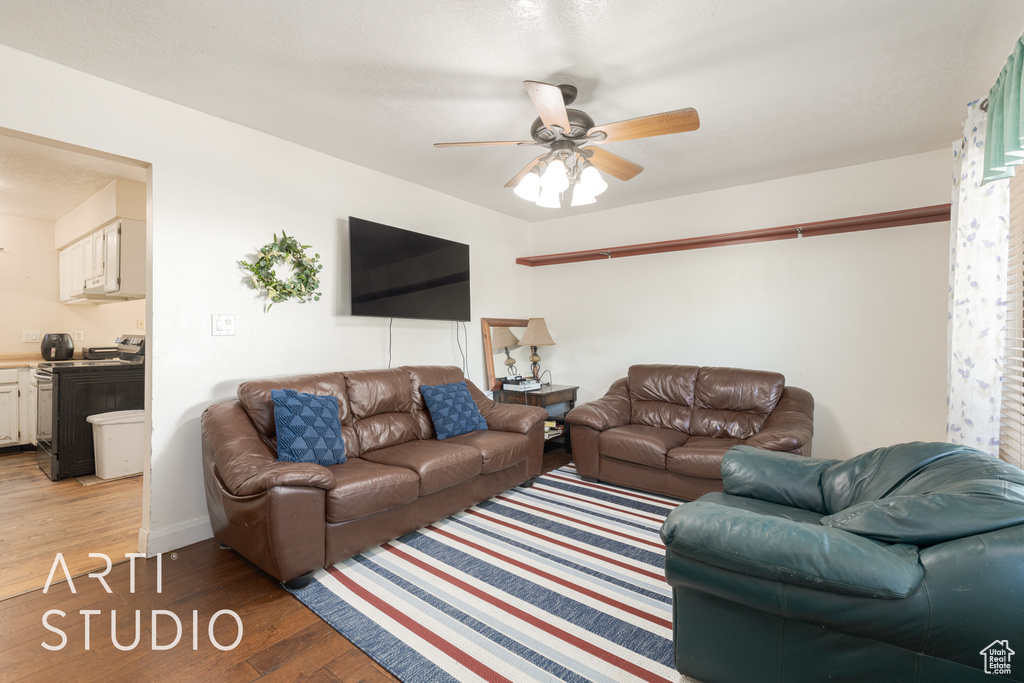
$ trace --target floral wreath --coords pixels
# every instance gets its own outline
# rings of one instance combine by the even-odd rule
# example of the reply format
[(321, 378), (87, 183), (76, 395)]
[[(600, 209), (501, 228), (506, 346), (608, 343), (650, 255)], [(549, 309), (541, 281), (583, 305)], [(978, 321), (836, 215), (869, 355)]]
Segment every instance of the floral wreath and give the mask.
[[(239, 265), (251, 273), (248, 279), (252, 288), (266, 291), (266, 297), (272, 301), (266, 305), (268, 311), (272, 305), (293, 298), (303, 303), (311, 299), (316, 301), (320, 300), (318, 272), (324, 267), (318, 263), (320, 255), (308, 256), (305, 252), (311, 245), (300, 245), (294, 237), (289, 237), (283, 231), (280, 240), (274, 233), (274, 241), (260, 248), (255, 262), (239, 261)], [(274, 269), (279, 264), (286, 264), (293, 267), (293, 276), (286, 281), (279, 279)]]

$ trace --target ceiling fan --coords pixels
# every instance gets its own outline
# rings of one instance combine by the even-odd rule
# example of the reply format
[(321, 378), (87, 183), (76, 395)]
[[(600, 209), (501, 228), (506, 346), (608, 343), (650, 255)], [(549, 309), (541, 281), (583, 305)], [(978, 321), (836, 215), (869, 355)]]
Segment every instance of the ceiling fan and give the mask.
[(643, 171), (643, 167), (600, 147), (584, 147), (591, 143), (599, 144), (696, 130), (700, 125), (697, 110), (687, 108), (596, 126), (593, 119), (583, 111), (565, 107), (576, 100), (577, 88), (571, 85), (555, 85), (529, 80), (523, 83), (539, 115), (530, 128), (531, 140), (434, 143), (438, 148), (506, 145), (546, 147), (549, 151), (535, 158), (504, 186), (514, 188), (516, 194), (541, 206), (557, 208), (561, 205), (561, 194), (572, 188), (572, 206), (594, 203), (595, 197), (608, 187), (598, 170), (622, 180), (629, 180)]

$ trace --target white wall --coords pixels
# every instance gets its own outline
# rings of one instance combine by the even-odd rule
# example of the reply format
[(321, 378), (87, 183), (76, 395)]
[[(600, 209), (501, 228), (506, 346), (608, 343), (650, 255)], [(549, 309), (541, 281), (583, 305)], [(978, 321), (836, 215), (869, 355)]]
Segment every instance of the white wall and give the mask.
[[(531, 272), (507, 259), (505, 245), (514, 241), (529, 250), (524, 223), (438, 193), (0, 46), (0, 81), (5, 84), (5, 105), (0, 110), (1, 126), (151, 163), (151, 295), (148, 300), (149, 381), (152, 443), (151, 505), (144, 517), (150, 554), (175, 548), (209, 536), (200, 463), (200, 414), (214, 400), (233, 395), (239, 382), (248, 378), (314, 371), (384, 367), (387, 362), (387, 321), (347, 316), (347, 216), (352, 215), (471, 244), (473, 321), (467, 325), (469, 378), (483, 386), (483, 364), (478, 317), (527, 315), (529, 307)], [(245, 285), (237, 261), (251, 255), (283, 228), (322, 255), (322, 299), (312, 304), (282, 303), (263, 313), (263, 301)], [(395, 321), (392, 364), (462, 364), (455, 323)], [(238, 334), (232, 337), (211, 337), (212, 313), (235, 313)]]
[[(533, 316), (544, 316), (557, 345), (541, 351), (556, 383), (580, 385), (580, 400), (596, 398), (633, 363), (671, 363), (743, 367), (783, 372), (789, 383), (809, 390), (816, 398), (814, 452), (817, 457), (846, 458), (877, 446), (913, 440), (945, 440), (945, 395), (949, 222), (919, 226), (533, 268)], [(941, 151), (539, 223), (533, 228), (535, 252), (545, 254), (771, 227), (945, 203), (949, 201), (951, 162), (948, 151)]]
[[(941, 152), (545, 222), (535, 226), (0, 46), (0, 82), (6, 84), (0, 126), (151, 163), (151, 296), (146, 300), (150, 361), (147, 367), (152, 440), (151, 507), (144, 511), (149, 553), (170, 550), (209, 535), (200, 465), (199, 417), (212, 401), (233, 395), (239, 381), (254, 377), (323, 370), (383, 367), (387, 362), (387, 321), (347, 316), (346, 216), (354, 215), (471, 244), (474, 319), (468, 326), (469, 378), (483, 385), (478, 317), (544, 317), (558, 345), (541, 350), (556, 382), (579, 384), (583, 401), (597, 396), (633, 362), (672, 362), (745, 366), (778, 370), (813, 393), (818, 401), (816, 455), (845, 457), (871, 446), (913, 438), (940, 439), (944, 434), (946, 224), (534, 269), (515, 265), (504, 246), (515, 241), (522, 253), (547, 253), (755, 228), (948, 202), (949, 159)], [(325, 262), (320, 303), (278, 305), (264, 314), (262, 300), (244, 285), (238, 262), (283, 229), (315, 247)], [(392, 363), (461, 363), (455, 326), (450, 323), (395, 321)], [(238, 333), (233, 337), (211, 337), (210, 314), (235, 313)]]
[(22, 342), (22, 330), (37, 331), (41, 333), (83, 331), (84, 341), (75, 342), (76, 354), (85, 346), (111, 346), (118, 335), (136, 331), (136, 321), (145, 319), (145, 301), (116, 302), (99, 305), (82, 305), (70, 306), (59, 303), (59, 274), (58, 253), (54, 246), (54, 222), (0, 215), (0, 298), (3, 313), (0, 317), (0, 354), (27, 354), (40, 352), (40, 342)]

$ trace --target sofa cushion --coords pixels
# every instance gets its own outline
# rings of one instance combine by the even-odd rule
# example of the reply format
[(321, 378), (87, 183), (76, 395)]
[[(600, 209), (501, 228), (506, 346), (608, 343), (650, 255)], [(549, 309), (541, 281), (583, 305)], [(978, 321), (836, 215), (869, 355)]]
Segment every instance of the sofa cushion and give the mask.
[(721, 479), (721, 466), (724, 453), (733, 446), (741, 444), (742, 440), (727, 438), (716, 438), (696, 436), (692, 436), (681, 446), (670, 450), (666, 457), (666, 469), (671, 472), (689, 476), (713, 479)]
[(799, 455), (766, 450), (746, 445), (741, 445), (729, 450), (723, 458), (720, 469), (725, 493), (774, 503), (798, 509), (813, 511), (821, 516), (827, 514), (821, 490), (821, 475), (838, 461), (813, 459)]
[(351, 458), (362, 452), (352, 422), (352, 416), (347, 395), (347, 388), (345, 376), (339, 372), (332, 373), (318, 373), (249, 381), (241, 384), (237, 390), (237, 396), (244, 410), (255, 427), (261, 439), (275, 451), (277, 447), (274, 408), (271, 393), (273, 389), (290, 389), (300, 392), (324, 396), (329, 395), (338, 399), (339, 407), (339, 420), (342, 426), (342, 434), (346, 444), (346, 455)]
[(514, 433), (488, 430), (490, 431), (478, 431), (450, 438), (444, 442), (448, 444), (458, 444), (471, 447), (479, 451), (482, 458), (482, 473), (486, 474), (499, 471), (512, 466), (526, 459), (528, 454), (528, 439), (526, 435)]
[[(865, 500), (821, 519), (824, 525), (887, 542), (908, 543), (924, 546), (992, 531), (1024, 523), (1024, 472), (996, 458), (967, 447), (953, 447), (937, 457), (925, 458), (925, 462), (911, 472), (892, 482), (888, 490), (877, 500)], [(933, 454), (944, 449), (935, 449), (936, 444), (907, 444), (920, 448), (923, 454)]]
[(338, 398), (331, 396), (319, 396), (287, 389), (277, 389), (271, 391), (277, 435), (277, 452), (278, 460), (289, 462), (310, 462), (325, 466), (341, 464), (346, 461), (344, 441), (342, 437), (339, 416)]
[(416, 473), (420, 480), (420, 495), (427, 495), (445, 489), (476, 477), (482, 472), (482, 457), (479, 451), (467, 445), (431, 440), (417, 440), (398, 445), (372, 451), (365, 454), (364, 459), (391, 466), (406, 468)]
[(808, 524), (819, 525), (823, 515), (813, 511), (760, 499), (734, 495), (720, 492), (713, 492), (702, 495), (698, 500), (731, 508), (743, 509), (755, 513)]
[[(836, 513), (862, 502), (878, 500), (892, 493), (900, 486), (912, 480), (919, 471), (933, 463), (959, 453), (976, 452), (969, 447), (947, 443), (910, 442), (879, 448), (833, 464), (822, 473), (820, 483), (825, 506), (828, 513)], [(903, 493), (918, 493), (922, 490), (906, 489)]]
[(487, 430), (487, 424), (470, 394), (465, 382), (461, 381), (435, 386), (421, 385), (419, 389), (427, 405), (437, 439), (442, 440), (479, 430)]
[(731, 368), (701, 367), (695, 384), (693, 409), (689, 431), (692, 435), (711, 437), (728, 437), (736, 439), (747, 439), (758, 432), (781, 398), (785, 384), (785, 377), (779, 373)]
[(737, 507), (720, 505), (702, 497), (696, 501), (679, 506), (665, 520), (661, 533), (669, 552), (709, 565), (741, 574), (816, 590), (869, 598), (898, 599), (907, 597), (919, 587), (924, 577), (924, 570), (920, 563), (918, 549), (910, 545), (890, 545), (815, 524), (762, 513), (760, 509), (744, 509), (744, 499), (736, 499)]
[(416, 473), (404, 467), (394, 467), (354, 458), (344, 465), (333, 466), (328, 468), (335, 476), (337, 483), (335, 487), (327, 492), (326, 507), (326, 520), (330, 523), (337, 523), (365, 517), (414, 502), (419, 496), (420, 481)]
[(695, 366), (655, 365), (634, 365), (629, 368), (628, 375), (629, 396), (631, 407), (631, 423), (685, 432), (689, 433), (692, 408), (694, 401), (694, 389), (699, 368)]
[(666, 455), (672, 449), (682, 445), (689, 438), (685, 432), (645, 425), (632, 424), (607, 430), (600, 433), (598, 439), (598, 452), (603, 456), (658, 469), (666, 469)]
[(354, 424), (363, 452), (405, 443), (419, 438), (419, 430), (413, 412), (413, 402), (409, 373), (402, 369), (357, 371), (345, 373), (349, 401), (351, 406)]

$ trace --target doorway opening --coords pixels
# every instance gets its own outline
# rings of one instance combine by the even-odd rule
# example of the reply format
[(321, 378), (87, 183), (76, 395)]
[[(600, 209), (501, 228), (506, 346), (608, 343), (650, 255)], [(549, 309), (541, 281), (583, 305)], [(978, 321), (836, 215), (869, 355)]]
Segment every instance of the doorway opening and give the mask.
[[(0, 127), (0, 290), (3, 294), (5, 315), (0, 317), (0, 528), (5, 529), (0, 567), (0, 599), (43, 587), (59, 553), (73, 576), (104, 569), (107, 561), (89, 553), (124, 561), (126, 553), (145, 552), (151, 469), (151, 364), (146, 353), (132, 360), (119, 357), (131, 342), (143, 344), (152, 319), (150, 260), (152, 237), (152, 168), (149, 163)], [(140, 410), (144, 421), (141, 439), (131, 443), (129, 456), (140, 464), (114, 469), (101, 467), (97, 475), (90, 428), (60, 429), (60, 444), (54, 444), (54, 428), (129, 405)], [(95, 383), (101, 375), (86, 375), (105, 366), (113, 388), (91, 402), (70, 403), (71, 388), (64, 388), (62, 400), (51, 394), (54, 375), (71, 378), (71, 364), (78, 364), (73, 374)], [(63, 366), (46, 380), (46, 359), (44, 341), (59, 339)], [(116, 361), (139, 363), (119, 376)], [(55, 414), (59, 402), (65, 414)], [(65, 575), (58, 569), (54, 581)]]

